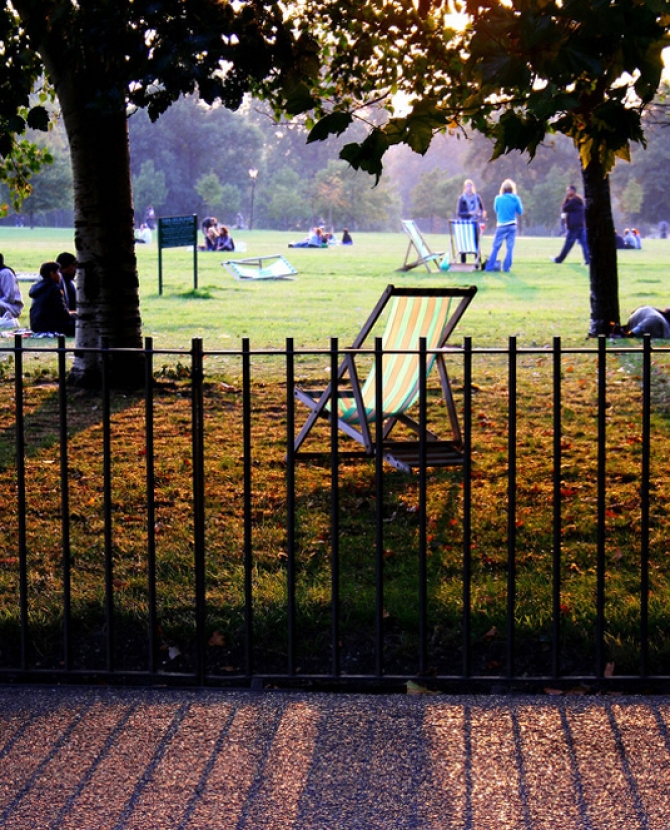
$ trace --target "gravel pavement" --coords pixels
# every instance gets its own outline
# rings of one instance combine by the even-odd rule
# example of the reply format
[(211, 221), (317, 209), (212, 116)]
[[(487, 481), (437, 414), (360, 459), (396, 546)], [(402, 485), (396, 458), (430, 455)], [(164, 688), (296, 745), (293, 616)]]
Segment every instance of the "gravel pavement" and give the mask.
[(209, 828), (357, 828), (440, 828), (496, 830), (523, 828), (630, 830), (637, 828), (670, 829), (670, 697), (375, 695), (313, 694), (301, 692), (253, 692), (21, 687), (0, 687), (0, 826), (1, 830)]

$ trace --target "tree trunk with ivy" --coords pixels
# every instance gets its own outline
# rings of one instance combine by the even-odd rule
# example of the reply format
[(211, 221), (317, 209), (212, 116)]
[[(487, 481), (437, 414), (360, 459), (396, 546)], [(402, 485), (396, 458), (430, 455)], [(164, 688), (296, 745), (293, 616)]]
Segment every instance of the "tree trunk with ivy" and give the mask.
[(586, 207), (587, 238), (590, 251), (590, 304), (591, 314), (589, 335), (610, 334), (620, 323), (620, 319), (617, 256), (611, 203), (610, 180), (601, 161), (594, 159), (582, 170)]

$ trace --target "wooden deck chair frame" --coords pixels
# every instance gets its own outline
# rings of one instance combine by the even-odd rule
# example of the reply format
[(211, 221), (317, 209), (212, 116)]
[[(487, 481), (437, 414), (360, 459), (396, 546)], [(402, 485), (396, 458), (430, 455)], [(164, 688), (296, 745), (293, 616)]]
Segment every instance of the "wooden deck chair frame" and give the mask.
[(281, 254), (225, 261), (221, 263), (237, 280), (290, 280), (298, 273), (294, 266)]
[[(452, 271), (471, 272), (480, 268), (481, 258), (481, 250), (480, 246), (481, 232), (477, 221), (472, 219), (451, 219), (450, 224), (452, 258), (450, 269)], [(461, 255), (474, 255), (474, 263), (461, 263)]]
[(402, 227), (409, 237), (409, 241), (403, 265), (397, 270), (401, 272), (407, 272), (423, 264), (427, 271), (431, 272), (431, 266), (435, 271), (440, 271), (440, 264), (445, 252), (432, 252), (416, 224), (413, 220), (402, 220)]
[[(477, 290), (476, 286), (441, 288), (399, 288), (389, 285), (339, 366), (337, 377), (337, 418), (339, 429), (364, 447), (362, 451), (345, 454), (374, 456), (377, 447), (370, 427), (377, 419), (370, 399), (366, 405), (366, 395), (375, 384), (373, 367), (364, 382), (360, 382), (356, 361), (356, 351), (363, 348), (380, 317), (390, 302), (391, 310), (386, 325), (384, 340), (383, 370), (385, 379), (391, 378), (389, 388), (407, 381), (405, 390), (392, 389), (393, 394), (403, 402), (396, 408), (384, 406), (382, 433), (384, 459), (405, 473), (420, 465), (420, 440), (392, 440), (390, 434), (396, 424), (401, 423), (420, 436), (420, 425), (407, 412), (417, 401), (419, 380), (418, 335), (430, 329), (427, 339), (427, 350), (444, 350), (448, 340), (469, 305)], [(437, 365), (443, 395), (450, 421), (451, 435), (448, 440), (440, 440), (437, 435), (426, 429), (426, 465), (431, 466), (449, 466), (462, 464), (464, 460), (463, 441), (443, 351), (433, 352), (427, 367), (429, 373), (433, 364)], [(318, 418), (332, 419), (332, 383), (320, 394), (295, 387), (294, 394), (297, 399), (308, 406), (311, 412), (294, 442), (294, 453), (298, 453)], [(399, 335), (397, 343), (390, 342), (395, 333)], [(416, 319), (415, 331), (410, 330)]]

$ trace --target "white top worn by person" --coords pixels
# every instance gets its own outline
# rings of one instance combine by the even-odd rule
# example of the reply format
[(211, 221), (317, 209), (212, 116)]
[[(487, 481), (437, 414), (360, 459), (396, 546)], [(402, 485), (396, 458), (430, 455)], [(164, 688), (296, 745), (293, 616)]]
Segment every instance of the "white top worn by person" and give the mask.
[(15, 327), (17, 318), (20, 316), (24, 306), (16, 275), (13, 269), (5, 265), (4, 260), (4, 256), (0, 253), (0, 327)]

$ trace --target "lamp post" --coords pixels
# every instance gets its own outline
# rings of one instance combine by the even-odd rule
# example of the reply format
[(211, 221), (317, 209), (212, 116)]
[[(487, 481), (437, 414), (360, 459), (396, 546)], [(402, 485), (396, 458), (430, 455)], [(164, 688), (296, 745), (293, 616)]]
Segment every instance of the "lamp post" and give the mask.
[(258, 171), (255, 167), (248, 170), (251, 181), (251, 200), (250, 213), (249, 230), (253, 230), (254, 195), (256, 182), (258, 175)]

